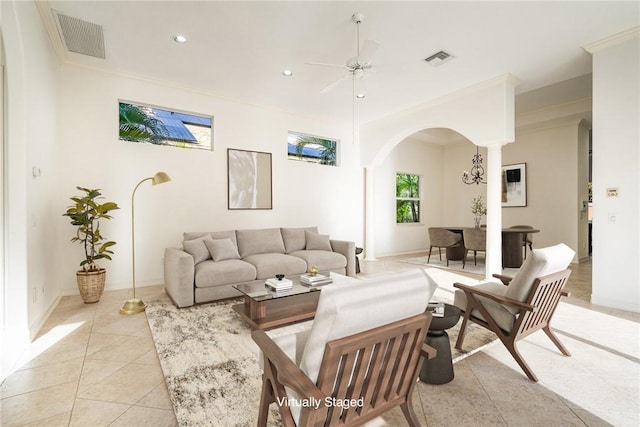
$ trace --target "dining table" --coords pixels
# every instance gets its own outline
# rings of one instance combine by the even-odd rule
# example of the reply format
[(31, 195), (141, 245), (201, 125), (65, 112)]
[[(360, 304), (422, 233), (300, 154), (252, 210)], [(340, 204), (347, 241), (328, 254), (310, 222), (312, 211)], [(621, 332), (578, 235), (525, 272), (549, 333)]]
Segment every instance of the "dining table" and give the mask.
[[(502, 262), (503, 268), (520, 268), (523, 262), (523, 253), (522, 249), (524, 239), (526, 235), (540, 232), (540, 229), (530, 228), (511, 227), (513, 228), (502, 228)], [(464, 245), (464, 241), (462, 239), (462, 245), (447, 248), (447, 260), (462, 260), (466, 252)], [(464, 228), (470, 227), (440, 227), (450, 231), (461, 234)]]

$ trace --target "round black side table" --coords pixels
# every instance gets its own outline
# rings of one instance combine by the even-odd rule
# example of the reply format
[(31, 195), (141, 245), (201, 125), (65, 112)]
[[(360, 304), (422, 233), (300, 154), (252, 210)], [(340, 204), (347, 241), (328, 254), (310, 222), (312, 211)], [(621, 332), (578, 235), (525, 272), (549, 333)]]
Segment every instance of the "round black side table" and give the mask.
[(445, 312), (443, 317), (433, 317), (425, 341), (426, 344), (437, 350), (437, 355), (433, 359), (425, 360), (421, 369), (419, 377), (421, 381), (431, 384), (444, 384), (453, 380), (454, 376), (450, 344), (449, 337), (446, 330), (456, 325), (461, 315), (460, 309), (450, 304), (445, 304)]

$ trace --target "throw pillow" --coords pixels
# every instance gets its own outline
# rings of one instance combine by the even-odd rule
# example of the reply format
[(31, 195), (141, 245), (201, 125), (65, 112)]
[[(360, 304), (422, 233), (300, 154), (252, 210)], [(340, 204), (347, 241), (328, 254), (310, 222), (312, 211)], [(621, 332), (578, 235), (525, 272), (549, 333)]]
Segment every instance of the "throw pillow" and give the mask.
[(232, 259), (240, 259), (238, 251), (236, 247), (230, 238), (226, 238), (224, 239), (215, 239), (205, 240), (205, 244), (214, 261), (220, 261)]
[(183, 241), (183, 247), (185, 251), (191, 255), (194, 259), (194, 264), (197, 264), (201, 262), (211, 258), (210, 252), (204, 242), (208, 240), (213, 240), (209, 234), (205, 236), (191, 240)]
[(319, 250), (332, 251), (329, 235), (323, 235), (305, 230), (306, 248), (308, 250)]

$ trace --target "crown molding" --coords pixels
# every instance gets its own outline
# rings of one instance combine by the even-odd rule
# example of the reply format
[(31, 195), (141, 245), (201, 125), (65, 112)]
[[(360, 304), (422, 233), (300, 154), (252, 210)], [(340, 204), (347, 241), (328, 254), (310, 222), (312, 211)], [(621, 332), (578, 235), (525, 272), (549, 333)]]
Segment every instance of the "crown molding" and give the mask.
[(640, 38), (640, 26), (638, 26), (625, 31), (611, 36), (595, 42), (590, 43), (582, 47), (587, 51), (592, 54), (602, 50), (625, 42), (633, 39)]

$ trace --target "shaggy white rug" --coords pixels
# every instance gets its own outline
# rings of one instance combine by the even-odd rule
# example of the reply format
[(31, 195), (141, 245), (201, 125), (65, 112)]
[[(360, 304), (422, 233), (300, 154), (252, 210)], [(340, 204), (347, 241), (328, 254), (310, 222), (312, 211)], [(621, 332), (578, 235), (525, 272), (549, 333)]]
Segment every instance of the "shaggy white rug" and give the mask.
[[(251, 330), (231, 307), (239, 299), (210, 303), (178, 310), (169, 299), (150, 301), (146, 313), (178, 423), (182, 426), (252, 426), (256, 423), (261, 387), (261, 371), (258, 364), (259, 350), (250, 335)], [(452, 283), (458, 280), (472, 285), (476, 280), (437, 269), (427, 269), (431, 276), (439, 285), (433, 300), (451, 302), (453, 295)], [(454, 362), (487, 345), (495, 339), (495, 335), (471, 324), (465, 342), (465, 348), (474, 350), (463, 353), (452, 348)], [(267, 331), (272, 336), (290, 333), (310, 327), (311, 321)], [(280, 426), (280, 418), (275, 405), (270, 405), (269, 426)], [(453, 347), (459, 325), (448, 331)]]

